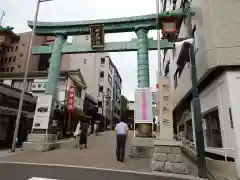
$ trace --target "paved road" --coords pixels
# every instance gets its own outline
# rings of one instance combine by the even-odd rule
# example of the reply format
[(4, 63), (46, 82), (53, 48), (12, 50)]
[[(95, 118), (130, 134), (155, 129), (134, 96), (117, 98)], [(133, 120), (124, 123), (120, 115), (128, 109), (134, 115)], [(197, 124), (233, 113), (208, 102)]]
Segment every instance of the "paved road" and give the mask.
[(128, 156), (130, 150), (132, 137), (132, 133), (131, 132), (126, 150), (126, 156), (125, 163), (117, 163), (115, 153), (116, 141), (116, 137), (114, 132), (106, 132), (103, 135), (95, 137), (89, 137), (89, 145), (87, 149), (81, 150), (72, 146), (51, 151), (45, 152), (23, 152), (6, 157), (0, 158), (0, 161), (17, 162), (43, 163), (46, 164), (58, 164), (67, 165), (84, 166), (102, 168), (115, 169), (122, 170), (145, 171), (151, 171), (150, 166), (151, 168), (151, 161), (147, 159), (133, 159)]
[(154, 175), (150, 175), (145, 173), (144, 174), (129, 172), (124, 172), (107, 170), (93, 169), (73, 167), (68, 167), (50, 166), (42, 165), (12, 164), (8, 164), (0, 163), (0, 179), (5, 180), (41, 180), (36, 178), (37, 177), (49, 179), (60, 180), (180, 180), (179, 178), (167, 177), (162, 177)]

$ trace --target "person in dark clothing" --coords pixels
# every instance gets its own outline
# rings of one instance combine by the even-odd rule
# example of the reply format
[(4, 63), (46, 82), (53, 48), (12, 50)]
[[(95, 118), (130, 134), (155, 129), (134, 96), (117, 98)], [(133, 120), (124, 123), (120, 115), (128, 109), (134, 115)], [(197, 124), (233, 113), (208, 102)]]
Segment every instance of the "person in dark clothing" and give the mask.
[(117, 144), (116, 151), (117, 161), (124, 162), (125, 152), (126, 143), (128, 134), (128, 125), (122, 121), (121, 122), (117, 124), (115, 130), (116, 130), (117, 138)]
[(83, 119), (85, 120), (81, 122), (81, 124), (80, 131), (81, 129), (80, 136), (80, 149), (85, 148), (87, 148), (87, 144), (88, 130), (88, 123), (86, 119)]

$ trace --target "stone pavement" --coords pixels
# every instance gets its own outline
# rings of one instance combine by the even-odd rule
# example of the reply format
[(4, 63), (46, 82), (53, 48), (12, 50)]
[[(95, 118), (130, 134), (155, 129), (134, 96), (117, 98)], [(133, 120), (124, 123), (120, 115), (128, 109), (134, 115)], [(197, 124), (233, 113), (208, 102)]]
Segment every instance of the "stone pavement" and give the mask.
[(15, 153), (11, 153), (9, 149), (7, 150), (0, 150), (0, 158), (8, 156), (19, 153), (21, 150), (21, 148), (16, 148), (16, 152)]
[(77, 148), (71, 146), (50, 151), (46, 152), (23, 152), (0, 158), (0, 161), (19, 162), (29, 163), (52, 164), (70, 165), (79, 166), (91, 167), (111, 169), (136, 171), (149, 172), (151, 171), (150, 166), (151, 168), (151, 160), (145, 159), (132, 159), (128, 156), (130, 151), (131, 143), (134, 134), (130, 131), (129, 138), (127, 144), (125, 162), (123, 163), (117, 162), (115, 154), (116, 140), (115, 132), (110, 131), (103, 134), (104, 135), (96, 136), (90, 136), (88, 140), (88, 148), (81, 150)]

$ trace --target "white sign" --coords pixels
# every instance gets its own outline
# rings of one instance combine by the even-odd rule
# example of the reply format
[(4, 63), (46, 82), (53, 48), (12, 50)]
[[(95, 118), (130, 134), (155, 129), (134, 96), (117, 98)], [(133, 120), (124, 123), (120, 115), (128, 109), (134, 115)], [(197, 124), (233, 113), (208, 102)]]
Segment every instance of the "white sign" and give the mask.
[(134, 119), (135, 123), (153, 123), (153, 118), (152, 95), (151, 88), (137, 88), (135, 92), (135, 102), (134, 107), (135, 105), (134, 112)]
[(33, 129), (48, 129), (50, 115), (51, 109), (52, 99), (52, 95), (48, 95), (44, 94), (38, 96), (37, 103), (35, 111), (33, 125)]
[(47, 84), (47, 82), (33, 82), (31, 86), (31, 91), (45, 91)]

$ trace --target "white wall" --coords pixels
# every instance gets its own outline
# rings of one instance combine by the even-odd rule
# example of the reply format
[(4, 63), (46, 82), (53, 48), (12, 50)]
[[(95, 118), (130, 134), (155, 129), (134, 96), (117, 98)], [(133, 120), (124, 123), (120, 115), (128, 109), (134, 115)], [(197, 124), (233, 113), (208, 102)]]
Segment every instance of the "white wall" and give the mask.
[(225, 73), (217, 79), (201, 93), (200, 94), (201, 108), (201, 112), (203, 113), (212, 108), (217, 107), (218, 107), (219, 116), (220, 124), (222, 139), (223, 147), (226, 148), (234, 148), (235, 144), (235, 136), (233, 131), (231, 128), (229, 112), (230, 104), (228, 86), (226, 73)]
[(240, 115), (240, 72), (228, 72), (227, 75), (228, 85), (230, 97), (230, 102), (232, 110), (232, 116), (234, 127), (234, 131), (236, 139), (235, 149), (236, 163), (237, 163), (238, 177), (240, 177), (240, 123), (239, 119)]
[[(70, 70), (80, 69), (85, 80), (87, 85), (87, 89), (86, 92), (90, 95), (97, 101), (102, 101), (104, 95), (102, 94), (107, 95), (107, 89), (109, 88), (111, 91), (111, 99), (108, 106), (111, 109), (113, 97), (114, 75), (114, 67), (111, 73), (109, 66), (109, 62), (110, 60), (105, 56), (109, 56), (109, 53), (88, 53), (86, 54), (73, 54), (72, 56), (72, 60), (70, 66)], [(77, 36), (73, 38), (73, 44), (78, 45), (82, 47), (91, 47), (90, 44), (90, 37), (87, 35), (83, 36)], [(105, 97), (104, 100), (104, 109), (103, 111), (105, 116), (105, 114), (107, 105), (106, 103), (107, 99)], [(99, 93), (99, 86), (103, 86), (104, 88), (103, 93)], [(100, 71), (104, 71), (104, 78), (100, 78)], [(108, 78), (108, 74), (111, 76), (112, 80), (112, 84), (109, 83)], [(105, 64), (101, 64), (101, 58), (105, 57)], [(102, 113), (102, 108), (99, 108), (99, 113)], [(108, 113), (109, 117), (110, 116), (112, 115)], [(111, 110), (108, 112), (112, 112)]]

